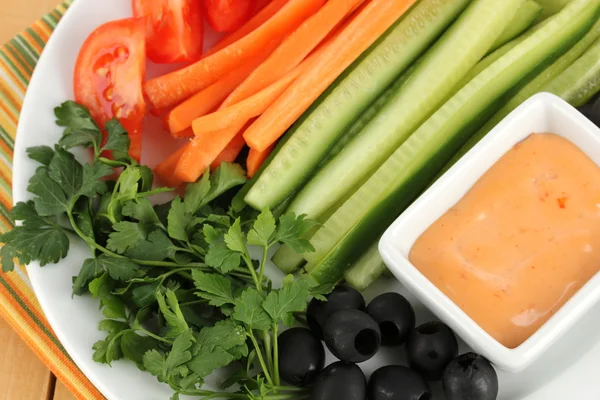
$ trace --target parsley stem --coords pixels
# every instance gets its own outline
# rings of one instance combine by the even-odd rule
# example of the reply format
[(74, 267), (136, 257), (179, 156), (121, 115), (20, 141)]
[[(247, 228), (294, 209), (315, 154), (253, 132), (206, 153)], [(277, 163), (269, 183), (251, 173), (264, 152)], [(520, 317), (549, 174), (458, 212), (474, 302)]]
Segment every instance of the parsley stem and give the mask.
[(259, 281), (262, 285), (262, 283), (264, 276), (264, 272), (267, 259), (267, 254), (269, 247), (265, 246), (263, 248), (263, 254), (260, 266), (259, 279)]
[(279, 359), (278, 338), (278, 330), (279, 326), (276, 322), (272, 327), (274, 340), (273, 341), (273, 352), (274, 374), (273, 372), (274, 384), (278, 387), (280, 384)]
[[(273, 374), (274, 370), (272, 350), (272, 339), (269, 331), (265, 330), (266, 331), (262, 331), (263, 339), (265, 350), (265, 355), (267, 363), (267, 365), (271, 374)], [(277, 385), (276, 381), (274, 381), (274, 384)]]
[(171, 192), (174, 190), (170, 188), (158, 188), (150, 191), (145, 192), (141, 192), (137, 194), (136, 195), (137, 198), (150, 197), (159, 194), (164, 193)]
[(266, 379), (270, 385), (274, 385), (270, 374), (263, 357), (262, 351), (251, 329), (248, 326), (248, 335), (251, 340), (252, 341), (256, 351), (257, 356)]
[(172, 341), (169, 340), (154, 334), (151, 332), (140, 326), (135, 330), (138, 330), (142, 332), (148, 336), (156, 340), (160, 341), (164, 343), (172, 344)]
[(262, 281), (259, 281), (253, 264), (252, 261), (246, 251), (242, 255), (242, 256), (254, 281), (256, 288), (259, 293), (263, 293)]
[[(71, 210), (67, 213), (68, 215), (69, 221), (75, 231), (87, 244), (101, 252), (112, 257), (122, 259), (127, 259), (136, 264), (143, 266), (147, 266), (171, 268), (179, 268), (183, 266), (175, 262), (167, 261), (160, 261), (144, 260), (132, 259), (122, 255), (115, 253), (100, 245), (94, 240), (81, 231), (77, 225)], [(189, 269), (208, 269), (204, 263), (190, 263), (185, 266)]]

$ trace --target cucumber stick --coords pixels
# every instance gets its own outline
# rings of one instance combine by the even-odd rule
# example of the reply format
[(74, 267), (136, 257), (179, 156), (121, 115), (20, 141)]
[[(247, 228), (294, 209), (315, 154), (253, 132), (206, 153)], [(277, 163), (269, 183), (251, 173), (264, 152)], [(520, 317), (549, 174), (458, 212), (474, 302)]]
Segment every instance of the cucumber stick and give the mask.
[(579, 107), (588, 103), (596, 93), (600, 92), (600, 38), (574, 63), (546, 86), (545, 91), (555, 94), (559, 96), (574, 106)]
[(557, 13), (563, 9), (571, 0), (537, 0), (543, 8), (542, 14), (540, 17), (541, 19), (545, 19)]
[[(585, 36), (570, 49), (517, 92), (482, 128), (467, 141), (445, 166), (438, 176), (439, 177), (453, 165), (474, 146), (501, 121), (517, 107), (530, 97), (537, 93), (551, 90), (547, 86), (551, 82), (577, 60), (600, 36), (600, 20), (598, 20)], [(557, 88), (553, 93), (565, 99), (561, 90)], [(581, 77), (571, 77), (571, 82), (567, 82), (568, 86)], [(581, 74), (582, 78), (586, 74)]]
[(511, 21), (523, 0), (475, 0), (427, 53), (402, 88), (362, 132), (353, 140), (332, 160), (313, 177), (292, 201), (288, 209), (298, 214), (306, 214), (310, 218), (317, 218), (334, 204), (350, 194), (352, 189), (369, 177), (407, 138), (424, 121), (453, 93), (455, 87), (475, 64), (483, 58), (496, 39)]
[(344, 274), (344, 278), (347, 283), (358, 290), (363, 291), (383, 275), (387, 268), (378, 251), (379, 237), (357, 260)]
[(295, 128), (293, 135), (257, 180), (246, 196), (246, 202), (257, 209), (272, 208), (301, 186), (324, 156), (362, 111), (370, 104), (434, 41), (468, 4), (469, 0), (423, 0), (415, 6), (374, 46), (368, 52), (344, 79), (339, 81), (331, 92), (314, 111), (307, 116), (306, 120)]
[[(362, 131), (362, 130), (377, 114), (385, 105), (396, 91), (399, 90), (415, 68), (411, 67), (404, 72), (389, 88), (384, 91), (374, 103), (370, 105), (367, 109), (352, 125), (344, 136), (342, 136), (339, 140), (324, 158), (317, 168), (317, 170), (338, 154), (349, 141)], [(287, 274), (291, 273), (302, 266), (305, 262), (304, 255), (298, 253), (287, 245), (281, 245), (274, 255), (272, 260), (281, 271)], [(330, 215), (338, 207), (334, 206), (329, 213), (324, 214), (318, 218), (319, 223), (324, 223)], [(317, 229), (307, 234), (305, 238), (310, 239)]]
[(551, 58), (554, 54), (563, 52), (588, 31), (591, 25), (597, 20), (600, 9), (600, 0), (573, 0), (561, 12), (552, 17), (544, 27), (521, 43), (482, 72), (448, 101), (435, 113), (401, 146), (383, 164), (353, 196), (336, 211), (313, 237), (312, 242), (317, 252), (305, 255), (310, 264), (306, 268), (318, 282), (334, 282), (340, 279), (348, 265), (354, 261), (369, 244), (368, 239), (380, 234), (428, 183), (464, 140), (463, 129), (539, 65)]
[(543, 8), (537, 1), (531, 0), (527, 0), (521, 7), (513, 20), (496, 41), (493, 46), (494, 48), (498, 48), (512, 40), (520, 35), (532, 26), (533, 24), (543, 12)]
[[(340, 153), (347, 144), (359, 134), (361, 134), (364, 129), (376, 116), (390, 100), (397, 91), (399, 91), (412, 74), (423, 61), (424, 56), (422, 56), (416, 61), (406, 70), (378, 97), (376, 101), (369, 106), (329, 151), (316, 168), (317, 171), (326, 166), (328, 162)], [(272, 260), (284, 273), (288, 274), (300, 267), (305, 263), (304, 255), (297, 253), (286, 245), (282, 245), (273, 256)], [(470, 78), (462, 82), (455, 88), (456, 92), (476, 75), (515, 46), (525, 37), (512, 41), (498, 49), (499, 43), (494, 44), (492, 49), (490, 49), (491, 54), (480, 61), (477, 64), (469, 73)], [(512, 24), (516, 23), (520, 16), (516, 15), (511, 23)], [(318, 218), (321, 223), (326, 220), (325, 215)], [(306, 238), (311, 239), (313, 232), (311, 232)], [(528, 2), (527, 0), (520, 10), (524, 8)], [(243, 193), (245, 197), (247, 191)], [(453, 94), (451, 93), (448, 98)]]

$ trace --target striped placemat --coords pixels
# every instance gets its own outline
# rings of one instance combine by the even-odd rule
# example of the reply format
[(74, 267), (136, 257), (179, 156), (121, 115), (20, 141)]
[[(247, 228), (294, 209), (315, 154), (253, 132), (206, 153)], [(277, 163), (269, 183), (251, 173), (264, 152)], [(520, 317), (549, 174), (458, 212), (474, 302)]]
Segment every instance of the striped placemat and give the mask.
[[(73, 0), (66, 0), (50, 13), (16, 36), (0, 48), (0, 231), (4, 232), (12, 228), (13, 224), (8, 214), (12, 206), (12, 166), (14, 143), (19, 115), (26, 89), (33, 71), (45, 44), (59, 21)], [(12, 327), (64, 385), (79, 399), (103, 399), (103, 397), (82, 373), (70, 358), (51, 329), (35, 297), (24, 267), (20, 266), (12, 273), (5, 274), (0, 271), (0, 314)]]

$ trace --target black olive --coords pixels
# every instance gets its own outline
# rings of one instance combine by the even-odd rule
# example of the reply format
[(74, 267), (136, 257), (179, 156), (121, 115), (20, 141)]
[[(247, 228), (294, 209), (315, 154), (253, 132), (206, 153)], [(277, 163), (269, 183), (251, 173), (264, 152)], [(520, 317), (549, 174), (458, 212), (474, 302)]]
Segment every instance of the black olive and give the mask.
[(449, 327), (440, 322), (434, 321), (421, 325), (410, 332), (406, 345), (408, 359), (412, 368), (419, 372), (428, 380), (436, 381), (441, 379), (444, 369), (458, 354), (458, 345), (456, 337)]
[(367, 383), (363, 372), (357, 365), (343, 362), (337, 362), (330, 365), (322, 371), (314, 382), (311, 393), (311, 400), (365, 400)]
[(432, 393), (427, 383), (420, 374), (415, 371), (403, 366), (387, 366), (379, 369), (372, 374), (370, 378), (367, 391), (369, 400), (428, 400), (432, 399)]
[(404, 297), (397, 293), (386, 293), (377, 297), (370, 302), (367, 308), (367, 313), (372, 316), (379, 325), (381, 333), (383, 346), (399, 346), (405, 342), (410, 332), (415, 326), (415, 313), (409, 301)]
[(499, 387), (497, 373), (491, 364), (484, 358), (474, 353), (468, 353), (460, 356), (449, 363), (444, 372), (442, 381), (447, 400), (493, 400), (497, 399)]
[(323, 339), (323, 329), (329, 318), (336, 311), (352, 309), (365, 310), (365, 301), (362, 295), (357, 290), (346, 285), (339, 285), (327, 296), (327, 301), (325, 302), (315, 299), (310, 302), (307, 311), (307, 322), (312, 331), (321, 339)]
[(381, 340), (381, 336), (379, 328), (375, 320), (363, 311), (355, 310), (343, 310), (335, 313), (330, 317), (324, 329), (325, 342), (332, 354), (342, 361), (358, 363), (363, 362), (373, 357), (379, 351)]
[(325, 353), (322, 342), (309, 330), (304, 328), (292, 328), (280, 334), (278, 338), (279, 360), (280, 375), (283, 380), (292, 385), (302, 387), (308, 386), (312, 383), (324, 366), (325, 360)]

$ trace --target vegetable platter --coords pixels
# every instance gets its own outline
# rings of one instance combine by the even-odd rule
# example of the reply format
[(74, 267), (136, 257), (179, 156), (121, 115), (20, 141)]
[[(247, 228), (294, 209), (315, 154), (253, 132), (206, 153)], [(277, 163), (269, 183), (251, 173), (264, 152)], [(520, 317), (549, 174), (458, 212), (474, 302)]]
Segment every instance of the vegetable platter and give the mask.
[(537, 92), (554, 92), (598, 124), (600, 113), (600, 0), (255, 0), (105, 1), (77, 0), (61, 22), (45, 50), (32, 79), (21, 116), (15, 154), (13, 218), (19, 227), (0, 238), (3, 271), (13, 270), (13, 261), (27, 264), (34, 290), (55, 332), (74, 361), (108, 399), (260, 399), (264, 400), (501, 399), (541, 400), (600, 396), (597, 307), (529, 368), (518, 374), (503, 372), (473, 352), (387, 272), (376, 246), (385, 229), (436, 179), (514, 109)]

